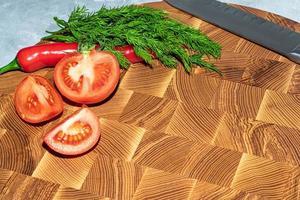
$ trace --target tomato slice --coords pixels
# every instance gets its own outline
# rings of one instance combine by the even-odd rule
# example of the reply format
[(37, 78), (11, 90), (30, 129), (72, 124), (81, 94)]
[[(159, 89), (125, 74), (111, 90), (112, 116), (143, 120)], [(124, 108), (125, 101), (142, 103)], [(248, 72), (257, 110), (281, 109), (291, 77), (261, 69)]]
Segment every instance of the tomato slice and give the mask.
[(71, 115), (65, 119), (46, 134), (44, 138), (44, 142), (53, 150), (58, 153), (64, 155), (77, 155), (82, 154), (90, 150), (98, 141), (100, 137), (99, 122), (98, 117), (88, 108), (83, 108)]
[(74, 102), (85, 104), (90, 104), (97, 103), (102, 101), (112, 94), (116, 87), (119, 81), (120, 75), (120, 71), (119, 64), (115, 56), (109, 52), (92, 50), (89, 54), (85, 54), (75, 53), (67, 55), (61, 60), (56, 64), (54, 72), (54, 80), (57, 87), (61, 94), (70, 100)]
[(19, 83), (16, 89), (14, 98), (14, 102), (16, 110), (19, 116), (25, 121), (31, 123), (38, 123), (43, 122), (49, 120), (62, 113), (63, 109), (63, 102), (61, 97), (51, 84), (46, 78), (36, 75), (29, 75)]

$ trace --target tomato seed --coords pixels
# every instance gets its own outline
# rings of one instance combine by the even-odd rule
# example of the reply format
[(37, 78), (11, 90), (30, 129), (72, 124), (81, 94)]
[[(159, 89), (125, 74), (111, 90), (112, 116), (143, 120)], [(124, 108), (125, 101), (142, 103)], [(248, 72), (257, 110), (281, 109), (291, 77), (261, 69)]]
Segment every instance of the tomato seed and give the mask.
[(25, 114), (22, 113), (21, 116), (24, 120), (26, 118)]
[(69, 135), (68, 140), (69, 138), (68, 142), (69, 140), (69, 143), (73, 143), (74, 136), (73, 135)]
[(63, 131), (59, 131), (55, 136), (55, 138), (57, 141), (61, 141), (64, 136), (64, 135)]
[(83, 139), (81, 134), (78, 134), (77, 136), (79, 141), (81, 141)]
[(72, 126), (67, 130), (68, 133), (72, 133), (71, 134), (67, 134), (62, 131), (59, 131), (54, 137), (56, 141), (66, 144), (77, 144), (81, 141), (85, 139), (90, 135), (91, 135), (92, 130), (90, 125), (80, 121), (76, 121), (78, 122), (74, 122)]
[(51, 90), (48, 86), (44, 86), (49, 93)]
[(63, 131), (60, 131), (55, 135), (62, 138), (64, 135)]
[(70, 67), (73, 67), (73, 64), (71, 63), (69, 63), (67, 64), (68, 68), (67, 67), (68, 71)]
[(78, 141), (78, 139), (77, 135), (74, 135), (74, 142), (77, 143)]
[(91, 127), (89, 125), (85, 125), (83, 128), (84, 133), (88, 133), (87, 134), (91, 132)]
[(81, 134), (84, 139), (87, 135), (85, 131), (85, 129)]
[(66, 133), (62, 139), (62, 142), (64, 142), (68, 141), (68, 135)]

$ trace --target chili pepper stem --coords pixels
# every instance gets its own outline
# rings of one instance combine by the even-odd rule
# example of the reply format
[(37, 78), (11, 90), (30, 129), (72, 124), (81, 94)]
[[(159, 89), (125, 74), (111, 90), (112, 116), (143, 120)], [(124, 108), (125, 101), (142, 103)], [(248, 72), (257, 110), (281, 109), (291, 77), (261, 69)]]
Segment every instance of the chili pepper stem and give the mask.
[(7, 65), (0, 68), (0, 74), (2, 74), (10, 71), (17, 70), (21, 70), (21, 68), (18, 63), (17, 58), (16, 58), (13, 60), (8, 64)]

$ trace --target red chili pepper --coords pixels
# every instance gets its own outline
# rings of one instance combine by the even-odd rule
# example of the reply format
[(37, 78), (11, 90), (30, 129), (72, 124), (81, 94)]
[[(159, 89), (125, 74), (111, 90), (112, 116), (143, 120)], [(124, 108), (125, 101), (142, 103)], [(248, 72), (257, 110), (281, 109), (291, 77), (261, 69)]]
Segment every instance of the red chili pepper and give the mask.
[(131, 45), (127, 45), (125, 46), (121, 46), (115, 47), (115, 49), (123, 54), (131, 63), (135, 63), (142, 62), (143, 60), (143, 59), (135, 54), (134, 49)]
[[(24, 48), (20, 50), (17, 54), (16, 58), (7, 65), (1, 68), (0, 69), (0, 74), (10, 71), (15, 70), (20, 70), (26, 72), (32, 72), (42, 68), (54, 66), (68, 53), (76, 52), (78, 47), (78, 43), (63, 43), (59, 42), (57, 43), (51, 43), (36, 45)], [(137, 56), (134, 51), (133, 47), (130, 45), (120, 47), (116, 47), (116, 50), (122, 52), (125, 57), (132, 63), (135, 63), (143, 61), (143, 59)]]

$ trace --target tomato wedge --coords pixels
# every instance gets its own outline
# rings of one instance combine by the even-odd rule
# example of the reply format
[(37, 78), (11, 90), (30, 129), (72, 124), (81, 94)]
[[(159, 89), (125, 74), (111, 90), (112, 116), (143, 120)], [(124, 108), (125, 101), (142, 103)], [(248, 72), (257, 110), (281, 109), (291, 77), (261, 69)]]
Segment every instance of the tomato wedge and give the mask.
[(25, 121), (31, 123), (38, 123), (42, 122), (47, 121), (62, 113), (63, 109), (63, 102), (61, 97), (51, 84), (46, 78), (36, 75), (29, 75), (19, 83), (16, 89), (14, 98), (14, 102), (16, 110), (19, 116)]
[(88, 108), (82, 108), (71, 115), (65, 119), (49, 131), (44, 138), (44, 142), (54, 151), (60, 154), (65, 155), (77, 155), (82, 154), (90, 150), (98, 141), (100, 137), (99, 118)]
[(119, 81), (120, 75), (120, 71), (119, 64), (115, 56), (109, 52), (93, 50), (87, 54), (74, 53), (67, 55), (61, 60), (56, 64), (54, 72), (54, 80), (57, 87), (61, 94), (70, 100), (77, 103), (88, 104), (92, 104), (97, 103), (102, 101), (112, 94), (116, 87)]

